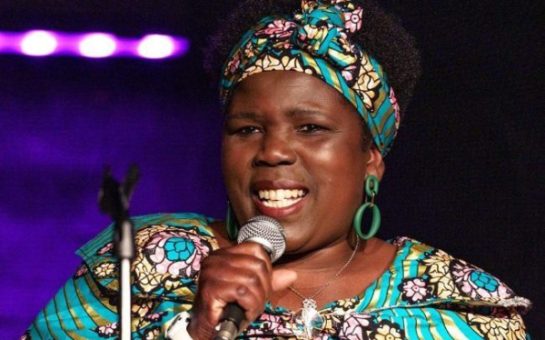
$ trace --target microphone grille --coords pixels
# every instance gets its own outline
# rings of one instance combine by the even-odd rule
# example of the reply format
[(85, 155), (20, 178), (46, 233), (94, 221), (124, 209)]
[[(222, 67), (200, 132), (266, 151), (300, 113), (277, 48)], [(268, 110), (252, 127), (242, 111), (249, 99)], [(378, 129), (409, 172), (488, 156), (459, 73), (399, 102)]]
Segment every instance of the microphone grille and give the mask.
[(271, 256), (271, 261), (274, 262), (282, 256), (285, 250), (286, 245), (283, 228), (279, 222), (272, 218), (264, 215), (260, 215), (251, 218), (243, 225), (239, 231), (237, 241), (239, 244), (243, 242), (250, 241), (258, 243), (264, 247)]

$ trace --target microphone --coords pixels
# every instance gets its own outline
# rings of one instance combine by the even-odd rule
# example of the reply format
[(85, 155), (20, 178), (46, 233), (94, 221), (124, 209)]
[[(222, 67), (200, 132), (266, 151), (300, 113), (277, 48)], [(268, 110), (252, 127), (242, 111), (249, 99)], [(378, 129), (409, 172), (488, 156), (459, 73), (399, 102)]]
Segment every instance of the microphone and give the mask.
[[(283, 229), (279, 222), (272, 218), (267, 216), (260, 215), (252, 218), (241, 227), (238, 234), (237, 243), (250, 242), (259, 243), (270, 256), (273, 263), (281, 257), (285, 250), (286, 244)], [(219, 329), (213, 340), (232, 340), (238, 335), (241, 322), (244, 318), (244, 311), (237, 303), (229, 303), (226, 307), (219, 325)]]

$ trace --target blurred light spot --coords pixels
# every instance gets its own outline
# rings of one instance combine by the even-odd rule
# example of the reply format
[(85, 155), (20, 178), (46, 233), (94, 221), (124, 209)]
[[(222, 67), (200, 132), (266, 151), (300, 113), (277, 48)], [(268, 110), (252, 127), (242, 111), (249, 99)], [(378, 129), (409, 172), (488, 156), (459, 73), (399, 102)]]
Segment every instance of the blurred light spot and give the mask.
[(165, 58), (173, 58), (182, 56), (188, 52), (190, 43), (186, 37), (174, 36), (153, 33), (140, 38), (136, 37), (123, 37), (105, 32), (95, 32), (83, 33), (40, 30), (21, 32), (14, 32), (0, 31), (0, 54), (12, 54), (34, 56), (63, 56), (97, 58), (106, 58), (110, 57), (121, 58), (144, 58), (150, 60), (157, 60)]
[(90, 33), (92, 34), (85, 35), (79, 44), (79, 50), (80, 54), (86, 57), (95, 58), (101, 58), (108, 57), (115, 53), (117, 46), (116, 42), (112, 36), (108, 34), (102, 33)]
[(22, 53), (31, 56), (46, 56), (51, 54), (55, 52), (58, 44), (56, 37), (52, 33), (45, 31), (31, 31), (26, 33), (21, 40), (20, 47)]
[(144, 37), (140, 42), (137, 49), (140, 56), (145, 58), (154, 59), (159, 59), (168, 57), (172, 55), (174, 51), (175, 47), (174, 41), (171, 37), (164, 35), (155, 34), (151, 34)]

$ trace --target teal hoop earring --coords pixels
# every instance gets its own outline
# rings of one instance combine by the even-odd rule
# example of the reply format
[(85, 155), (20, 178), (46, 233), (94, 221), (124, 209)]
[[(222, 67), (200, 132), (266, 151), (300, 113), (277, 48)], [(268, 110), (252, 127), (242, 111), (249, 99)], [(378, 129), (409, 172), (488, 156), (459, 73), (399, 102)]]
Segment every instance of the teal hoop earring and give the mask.
[(238, 231), (239, 227), (235, 217), (234, 216), (229, 200), (227, 203), (227, 211), (225, 223), (227, 231), (228, 236), (231, 241), (236, 241), (238, 236)]
[[(373, 237), (378, 231), (380, 227), (381, 221), (381, 216), (380, 211), (378, 207), (374, 202), (375, 198), (378, 193), (379, 187), (379, 181), (377, 177), (369, 174), (365, 181), (365, 190), (366, 196), (365, 203), (360, 206), (355, 215), (353, 222), (353, 226), (359, 238), (367, 240)], [(367, 234), (362, 231), (363, 215), (367, 209), (371, 209), (372, 214), (372, 218), (371, 225)]]

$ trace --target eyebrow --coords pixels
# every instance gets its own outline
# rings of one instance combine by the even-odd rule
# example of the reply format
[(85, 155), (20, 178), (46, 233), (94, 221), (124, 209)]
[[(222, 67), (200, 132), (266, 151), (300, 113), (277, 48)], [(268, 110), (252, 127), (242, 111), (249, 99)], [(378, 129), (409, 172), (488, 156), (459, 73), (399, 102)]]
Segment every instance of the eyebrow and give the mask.
[[(287, 111), (287, 116), (291, 118), (297, 116), (314, 116), (324, 114), (320, 110), (314, 109), (303, 109), (295, 108)], [(260, 116), (259, 114), (249, 111), (251, 112), (243, 112), (233, 113), (225, 115), (225, 120), (247, 119), (252, 120), (257, 120)]]
[(310, 116), (323, 115), (323, 114), (320, 110), (316, 109), (300, 109), (296, 108), (292, 110), (291, 109), (288, 113), (288, 116), (292, 117), (297, 116)]
[(225, 120), (242, 119), (249, 119), (253, 120), (257, 119), (258, 115), (256, 113), (252, 112), (238, 112), (240, 113), (231, 114), (233, 113), (227, 114), (225, 116)]

